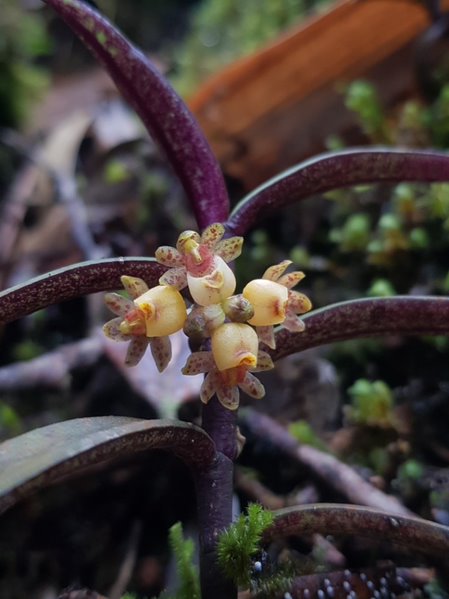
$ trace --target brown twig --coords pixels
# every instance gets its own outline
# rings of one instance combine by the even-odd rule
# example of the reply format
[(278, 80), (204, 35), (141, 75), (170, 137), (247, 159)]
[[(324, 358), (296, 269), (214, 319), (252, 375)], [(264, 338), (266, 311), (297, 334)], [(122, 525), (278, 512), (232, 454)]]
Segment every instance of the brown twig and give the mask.
[(142, 523), (136, 520), (133, 525), (130, 533), (123, 562), (122, 563), (118, 573), (117, 577), (108, 594), (109, 599), (120, 599), (125, 592), (130, 580), (136, 563), (138, 547), (141, 535)]
[(70, 371), (75, 368), (87, 366), (94, 363), (103, 352), (103, 345), (99, 336), (60, 346), (57, 350), (42, 355), (29, 361), (16, 363), (0, 368), (0, 391), (18, 391), (42, 386), (57, 389), (66, 388), (69, 381)]
[(367, 506), (395, 514), (409, 516), (413, 513), (407, 509), (395, 498), (386, 494), (375, 488), (350, 467), (331, 455), (310, 446), (300, 444), (285, 428), (271, 418), (248, 408), (242, 414), (243, 422), (250, 429), (252, 433), (272, 443), (282, 451), (311, 470), (318, 478), (344, 496), (353, 503)]

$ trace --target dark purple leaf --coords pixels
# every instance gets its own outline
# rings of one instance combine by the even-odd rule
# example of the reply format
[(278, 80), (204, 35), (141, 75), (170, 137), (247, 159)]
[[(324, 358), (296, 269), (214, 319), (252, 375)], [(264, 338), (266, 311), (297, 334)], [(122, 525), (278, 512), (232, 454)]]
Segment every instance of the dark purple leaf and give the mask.
[(190, 466), (199, 471), (206, 469), (215, 461), (216, 454), (214, 443), (202, 429), (189, 423), (166, 420), (144, 420), (122, 417), (109, 416), (103, 417), (81, 418), (54, 424), (37, 429), (9, 440), (0, 445), (0, 513), (34, 492), (62, 480), (67, 480), (87, 472), (91, 469), (113, 465), (146, 451), (153, 449), (162, 449), (172, 451)]
[(293, 333), (281, 328), (276, 335), (277, 349), (270, 352), (275, 361), (288, 355), (314, 347), (351, 339), (387, 335), (449, 335), (449, 298), (441, 297), (397, 296), (396, 297), (353, 300), (332, 305), (312, 312), (302, 317), (306, 325), (305, 332)]
[(74, 264), (35, 278), (7, 290), (0, 292), (0, 324), (5, 324), (41, 309), (65, 300), (72, 299), (96, 292), (109, 291), (121, 288), (120, 276), (127, 275), (142, 278), (150, 287), (158, 284), (159, 277), (166, 271), (165, 267), (159, 264), (152, 258), (112, 258), (114, 259), (97, 260)]
[(133, 107), (156, 142), (162, 147), (179, 178), (192, 205), (200, 230), (214, 222), (224, 222), (229, 215), (229, 202), (221, 170), (198, 124), (186, 105), (143, 53), (138, 50), (106, 19), (85, 3), (77, 0), (44, 0), (52, 6), (80, 38), (109, 73), (123, 96)]
[(227, 224), (228, 231), (234, 235), (243, 235), (260, 220), (281, 208), (315, 194), (321, 193), (334, 189), (365, 183), (395, 182), (408, 181), (428, 182), (449, 181), (449, 155), (436, 152), (391, 150), (391, 149), (353, 149), (340, 152), (324, 154), (297, 165), (265, 183), (243, 199), (234, 209)]
[(423, 519), (404, 516), (392, 515), (379, 511), (367, 508), (341, 504), (315, 504), (306, 506), (283, 509), (275, 512), (275, 521), (264, 534), (264, 541), (269, 542), (276, 538), (292, 536), (305, 536), (313, 534), (334, 535), (349, 535), (362, 536), (382, 542), (386, 540), (411, 549), (414, 553), (419, 552), (440, 557), (449, 551), (449, 528)]

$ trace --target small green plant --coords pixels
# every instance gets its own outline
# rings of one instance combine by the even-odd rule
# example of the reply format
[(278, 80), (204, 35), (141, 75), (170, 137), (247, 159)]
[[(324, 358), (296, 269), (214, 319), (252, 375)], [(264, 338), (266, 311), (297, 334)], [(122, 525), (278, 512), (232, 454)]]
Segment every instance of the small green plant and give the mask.
[(243, 588), (249, 588), (251, 584), (252, 565), (254, 558), (261, 550), (260, 544), (263, 533), (273, 523), (273, 513), (263, 509), (259, 504), (249, 504), (246, 514), (243, 514), (220, 535), (217, 551), (218, 564), (227, 577)]
[(195, 546), (193, 540), (184, 538), (182, 524), (178, 522), (171, 527), (169, 533), (169, 541), (171, 550), (176, 561), (176, 570), (179, 582), (176, 591), (171, 593), (164, 592), (160, 595), (160, 599), (200, 599), (200, 587), (198, 570), (194, 563)]
[(391, 427), (393, 416), (392, 411), (394, 406), (393, 395), (391, 390), (385, 382), (381, 381), (377, 381), (371, 382), (365, 379), (359, 379), (347, 390), (351, 398), (351, 405), (347, 407), (346, 414), (349, 420), (360, 425), (384, 427)]

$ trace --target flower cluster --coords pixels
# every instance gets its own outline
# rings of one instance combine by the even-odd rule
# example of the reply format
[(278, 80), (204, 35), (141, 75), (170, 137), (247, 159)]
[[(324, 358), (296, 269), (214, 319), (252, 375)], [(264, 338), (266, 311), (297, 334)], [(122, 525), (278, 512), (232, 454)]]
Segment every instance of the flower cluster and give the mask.
[[(283, 324), (289, 331), (298, 332), (304, 331), (304, 322), (298, 317), (311, 309), (310, 300), (304, 295), (291, 289), (305, 276), (301, 271), (285, 272), (291, 262), (287, 260), (268, 268), (261, 279), (252, 280), (244, 288), (242, 294), (235, 295), (236, 279), (228, 263), (240, 255), (243, 241), (241, 237), (224, 238), (224, 226), (218, 223), (208, 226), (201, 236), (193, 231), (185, 231), (179, 236), (176, 247), (166, 246), (159, 247), (156, 252), (156, 260), (169, 268), (159, 280), (159, 285), (151, 289), (140, 279), (124, 276), (120, 279), (130, 299), (116, 293), (106, 294), (105, 302), (117, 317), (104, 325), (104, 334), (117, 341), (129, 341), (126, 364), (130, 366), (137, 364), (149, 345), (159, 371), (164, 370), (171, 358), (170, 334), (182, 329), (192, 342), (202, 349), (190, 355), (182, 371), (184, 375), (206, 374), (199, 395), (205, 404), (216, 394), (222, 405), (233, 411), (239, 406), (239, 388), (257, 400), (265, 395), (264, 387), (252, 373), (274, 368), (270, 355), (259, 348), (260, 342), (275, 349), (274, 325)], [(187, 287), (194, 303), (188, 311), (180, 291)]]

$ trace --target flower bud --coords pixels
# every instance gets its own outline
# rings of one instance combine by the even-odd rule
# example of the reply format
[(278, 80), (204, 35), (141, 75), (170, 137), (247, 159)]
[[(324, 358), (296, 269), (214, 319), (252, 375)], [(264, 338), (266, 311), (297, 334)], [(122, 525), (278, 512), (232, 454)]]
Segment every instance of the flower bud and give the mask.
[(193, 299), (198, 304), (202, 306), (207, 306), (211, 304), (218, 304), (234, 293), (236, 285), (236, 279), (231, 269), (222, 258), (218, 256), (214, 256), (214, 268), (211, 273), (204, 276), (198, 277), (192, 276), (188, 271), (187, 276), (188, 286)]
[(241, 293), (228, 298), (222, 303), (223, 310), (227, 317), (233, 322), (238, 322), (245, 323), (254, 316), (254, 309), (252, 305)]
[(220, 372), (229, 369), (243, 366), (247, 368), (253, 368), (257, 366), (258, 343), (257, 334), (253, 328), (248, 325), (239, 323), (225, 323), (214, 331), (211, 338), (212, 352), (217, 367)]
[(142, 311), (145, 317), (146, 331), (146, 337), (163, 337), (182, 329), (187, 316), (186, 306), (181, 294), (175, 288), (168, 286), (156, 286), (143, 294), (134, 300), (135, 305)]
[(213, 305), (203, 307), (201, 306), (195, 306), (190, 312), (184, 325), (184, 333), (188, 336), (191, 341), (199, 343), (211, 336), (213, 331), (224, 323), (225, 315), (220, 304), (211, 304)]
[(248, 321), (251, 325), (258, 326), (267, 326), (279, 324), (285, 320), (288, 297), (288, 289), (282, 285), (273, 281), (265, 279), (256, 279), (249, 282), (243, 290), (243, 296), (251, 303), (254, 308), (254, 316)]

